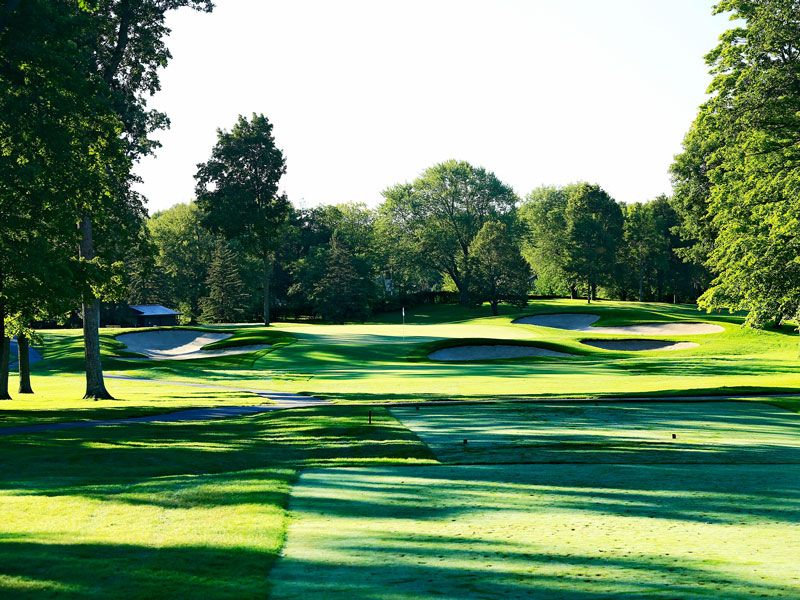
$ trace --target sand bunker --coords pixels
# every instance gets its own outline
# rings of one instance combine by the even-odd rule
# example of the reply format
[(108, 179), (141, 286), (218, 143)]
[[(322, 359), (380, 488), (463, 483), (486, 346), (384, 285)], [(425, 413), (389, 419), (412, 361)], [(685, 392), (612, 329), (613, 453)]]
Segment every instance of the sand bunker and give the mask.
[(572, 313), (565, 313), (561, 314), (546, 314), (523, 317), (514, 321), (515, 323), (526, 324), (599, 334), (624, 335), (695, 335), (719, 333), (725, 331), (721, 326), (709, 323), (686, 322), (653, 323), (634, 325), (610, 327), (595, 327), (591, 325), (601, 318), (594, 314)]
[(229, 333), (212, 333), (195, 330), (154, 330), (122, 334), (115, 338), (125, 344), (129, 351), (144, 355), (153, 360), (185, 360), (242, 354), (268, 348), (267, 344), (242, 346), (222, 349), (202, 350), (203, 347), (214, 342), (229, 338), (233, 335)]
[(582, 343), (591, 346), (607, 350), (628, 351), (672, 351), (688, 349), (698, 347), (699, 344), (692, 342), (676, 342), (653, 340), (643, 340), (583, 340)]
[(552, 350), (532, 346), (510, 345), (466, 345), (440, 349), (429, 354), (429, 359), (441, 361), (471, 361), (516, 358), (539, 356), (550, 357), (565, 357), (573, 355)]

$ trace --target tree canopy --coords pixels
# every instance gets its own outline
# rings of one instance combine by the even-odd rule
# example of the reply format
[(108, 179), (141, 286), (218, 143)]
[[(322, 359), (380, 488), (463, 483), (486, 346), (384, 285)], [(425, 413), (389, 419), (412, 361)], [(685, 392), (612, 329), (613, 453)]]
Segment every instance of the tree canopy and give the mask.
[(686, 239), (695, 240), (693, 248), (715, 275), (711, 286), (699, 300), (702, 307), (749, 311), (748, 323), (761, 326), (795, 316), (800, 308), (800, 240), (797, 233), (800, 216), (800, 86), (800, 3), (796, 0), (724, 0), (715, 5), (716, 13), (728, 13), (736, 25), (723, 34), (717, 47), (706, 56), (713, 79), (709, 96), (685, 140), (683, 153), (677, 157), (673, 169), (676, 181), (675, 205), (685, 223), (679, 228)]
[(198, 205), (204, 216), (204, 222), (213, 230), (218, 231), (228, 239), (237, 241), (244, 250), (261, 261), (263, 290), (263, 321), (267, 326), (270, 322), (270, 287), (276, 252), (284, 241), (290, 212), (290, 205), (286, 196), (278, 192), (278, 184), (286, 169), (283, 153), (276, 147), (272, 132), (273, 126), (264, 115), (253, 114), (250, 119), (240, 116), (231, 131), (218, 130), (218, 138), (208, 161), (199, 165), (195, 177), (197, 182), (196, 191)]
[(399, 235), (404, 238), (409, 250), (451, 278), (459, 291), (461, 304), (470, 304), (470, 287), (473, 275), (471, 244), (484, 224), (489, 221), (507, 221), (513, 218), (518, 198), (512, 189), (498, 179), (494, 173), (462, 161), (449, 160), (429, 168), (411, 184), (398, 185), (385, 190), (386, 213)]

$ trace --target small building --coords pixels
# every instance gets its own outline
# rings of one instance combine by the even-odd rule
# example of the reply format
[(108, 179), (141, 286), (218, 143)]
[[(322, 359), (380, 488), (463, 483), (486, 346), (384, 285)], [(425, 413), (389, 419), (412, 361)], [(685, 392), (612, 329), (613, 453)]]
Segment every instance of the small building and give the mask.
[(147, 304), (143, 305), (130, 305), (130, 318), (133, 326), (138, 327), (173, 326), (178, 324), (178, 317), (181, 313), (157, 304)]

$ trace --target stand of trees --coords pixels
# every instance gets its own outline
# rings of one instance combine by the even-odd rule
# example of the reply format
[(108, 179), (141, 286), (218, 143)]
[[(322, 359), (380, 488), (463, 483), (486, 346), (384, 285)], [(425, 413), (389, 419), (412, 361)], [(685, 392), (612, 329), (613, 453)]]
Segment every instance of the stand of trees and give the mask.
[[(447, 297), (469, 307), (486, 301), (496, 315), (500, 302), (524, 306), (530, 294), (582, 296), (591, 302), (599, 297), (626, 299), (692, 302), (702, 291), (706, 271), (679, 258), (686, 246), (674, 232), (679, 216), (665, 196), (640, 204), (618, 204), (599, 186), (582, 182), (562, 188), (537, 188), (523, 202), (492, 173), (464, 162), (450, 161), (433, 166), (412, 183), (392, 186), (384, 193), (385, 201), (373, 210), (360, 202), (298, 210), (280, 196), (274, 222), (263, 221), (261, 235), (270, 236), (271, 270), (268, 303), (281, 318), (317, 318), (338, 322), (364, 320), (375, 312)], [(150, 256), (135, 255), (126, 271), (138, 274), (130, 298), (140, 298), (143, 288), (159, 291), (147, 300), (181, 308), (186, 322), (204, 321), (257, 320), (264, 317), (263, 260), (215, 224), (207, 224), (208, 207), (198, 207), (199, 202), (177, 205), (150, 218), (144, 231), (148, 240), (139, 247), (152, 249)], [(222, 294), (225, 269), (237, 284), (226, 284), (234, 293)], [(221, 298), (226, 297), (226, 311), (208, 309)], [(270, 133), (264, 133), (264, 146), (274, 144)], [(222, 211), (233, 221), (236, 211)]]
[(709, 289), (699, 298), (701, 307), (748, 311), (748, 323), (757, 326), (780, 325), (785, 319), (796, 318), (800, 309), (800, 238), (797, 225), (800, 218), (800, 16), (800, 0), (725, 0), (717, 3), (715, 11), (729, 13), (737, 25), (721, 36), (719, 45), (706, 56), (713, 77), (708, 101), (702, 105), (673, 166), (674, 204), (680, 216), (678, 231), (688, 246), (682, 256), (709, 269), (714, 277)]
[[(147, 98), (159, 89), (158, 71), (171, 58), (163, 40), (169, 32), (164, 23), (167, 11), (184, 6), (211, 11), (211, 0), (101, 0), (97, 2), (28, 0), (0, 3), (0, 263), (0, 398), (8, 398), (8, 336), (17, 334), (24, 355), (33, 321), (56, 316), (79, 304), (82, 315), (85, 354), (86, 398), (110, 398), (103, 379), (99, 335), (100, 302), (124, 295), (122, 263), (137, 239), (145, 216), (143, 199), (132, 191), (134, 162), (157, 146), (149, 136), (167, 124), (166, 116), (147, 108)], [(22, 372), (21, 392), (31, 392), (26, 372)], [(22, 356), (19, 364), (24, 371), (28, 356)]]

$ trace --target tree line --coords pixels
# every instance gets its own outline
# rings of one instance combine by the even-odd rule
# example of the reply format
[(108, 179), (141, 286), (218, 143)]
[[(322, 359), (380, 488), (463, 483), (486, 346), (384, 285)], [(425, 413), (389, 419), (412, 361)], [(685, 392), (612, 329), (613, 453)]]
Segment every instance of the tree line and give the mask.
[(197, 200), (159, 212), (145, 221), (138, 253), (132, 255), (127, 270), (132, 275), (128, 302), (159, 303), (179, 308), (185, 322), (269, 321), (276, 312), (283, 318), (319, 318), (329, 321), (363, 320), (375, 312), (421, 302), (450, 299), (467, 306), (488, 302), (496, 315), (500, 301), (524, 307), (531, 294), (582, 296), (590, 302), (598, 297), (645, 300), (692, 301), (704, 290), (707, 272), (678, 257), (685, 245), (674, 232), (680, 218), (666, 197), (631, 205), (615, 201), (600, 186), (586, 183), (536, 189), (523, 200), (491, 171), (454, 159), (430, 167), (412, 182), (389, 186), (377, 208), (354, 202), (306, 209), (295, 207), (277, 190), (285, 165), (282, 152), (276, 148), (269, 120), (264, 116), (240, 117), (230, 131), (220, 130), (209, 161), (197, 166)]

